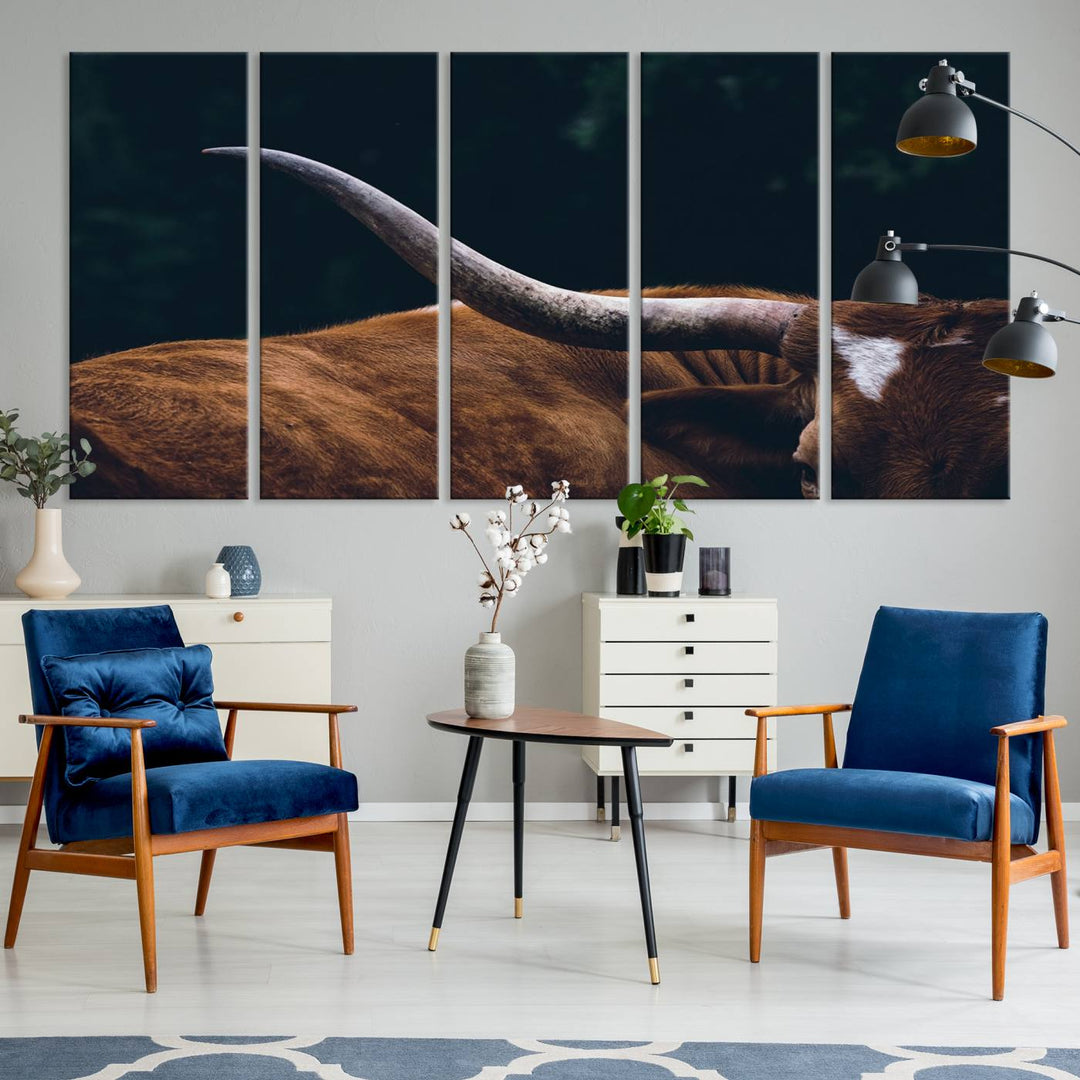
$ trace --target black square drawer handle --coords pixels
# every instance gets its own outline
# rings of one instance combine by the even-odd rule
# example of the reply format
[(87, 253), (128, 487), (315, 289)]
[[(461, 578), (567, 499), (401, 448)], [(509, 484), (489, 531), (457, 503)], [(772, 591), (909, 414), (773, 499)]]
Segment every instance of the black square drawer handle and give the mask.
[(688, 710), (684, 712), (684, 720), (688, 721), (692, 721), (694, 718), (694, 711)]
[(685, 678), (684, 681), (684, 688), (694, 688), (694, 678)]
[(684, 645), (685, 655), (695, 655), (695, 647), (692, 645)]
[(687, 623), (695, 623), (695, 613), (688, 613), (684, 616)]
[(689, 753), (694, 751), (694, 743), (685, 743), (684, 746), (684, 752)]

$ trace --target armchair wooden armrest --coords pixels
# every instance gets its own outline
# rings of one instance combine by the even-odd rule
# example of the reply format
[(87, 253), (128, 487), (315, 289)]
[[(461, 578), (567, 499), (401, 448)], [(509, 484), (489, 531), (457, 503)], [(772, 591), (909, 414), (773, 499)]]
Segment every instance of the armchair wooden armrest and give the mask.
[(133, 730), (156, 727), (156, 721), (151, 719), (124, 718), (114, 717), (94, 717), (30, 715), (19, 715), (19, 723), (51, 727), (56, 726), (81, 726), (105, 728), (123, 728)]
[(832, 722), (832, 714), (851, 710), (851, 704), (838, 703), (795, 706), (780, 706), (745, 709), (745, 715), (757, 717), (757, 725), (754, 768), (754, 777), (765, 775), (767, 771), (767, 727), (769, 718), (783, 716), (821, 715), (823, 723), (824, 755), (826, 768), (836, 768), (838, 764)]
[(761, 718), (784, 716), (819, 715), (850, 711), (852, 707), (851, 704), (813, 704), (815, 705), (779, 706), (760, 708), (749, 708), (745, 710), (745, 715)]
[(990, 734), (1000, 738), (1006, 738), (1039, 732), (1046, 732), (1067, 726), (1068, 722), (1065, 717), (1057, 715), (1039, 717), (1028, 720), (1014, 722), (996, 726), (990, 729)]
[(227, 701), (215, 700), (214, 705), (216, 709), (232, 711), (246, 711), (279, 712), (302, 714), (319, 714), (324, 715), (357, 712), (357, 705), (251, 702)]
[(240, 711), (254, 711), (301, 714), (320, 714), (329, 718), (329, 756), (331, 767), (342, 768), (342, 759), (338, 716), (343, 713), (353, 713), (357, 711), (357, 705), (277, 703), (226, 701), (214, 700), (215, 708), (228, 711), (224, 740), (228, 758), (232, 758), (237, 716)]

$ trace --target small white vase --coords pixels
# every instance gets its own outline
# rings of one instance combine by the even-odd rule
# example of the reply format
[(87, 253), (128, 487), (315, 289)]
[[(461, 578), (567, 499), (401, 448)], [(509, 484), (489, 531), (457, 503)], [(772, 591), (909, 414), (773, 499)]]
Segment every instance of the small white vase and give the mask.
[(64, 557), (62, 546), (62, 510), (45, 508), (36, 510), (35, 521), (35, 545), (31, 560), (15, 578), (15, 585), (28, 596), (38, 599), (62, 599), (74, 592), (81, 585), (81, 579)]
[(500, 633), (481, 632), (478, 643), (466, 649), (464, 664), (464, 696), (466, 713), (471, 718), (500, 719), (511, 716), (515, 707), (515, 656), (513, 650), (502, 642)]
[(215, 562), (205, 574), (205, 595), (209, 598), (219, 599), (231, 597), (231, 578), (223, 563)]

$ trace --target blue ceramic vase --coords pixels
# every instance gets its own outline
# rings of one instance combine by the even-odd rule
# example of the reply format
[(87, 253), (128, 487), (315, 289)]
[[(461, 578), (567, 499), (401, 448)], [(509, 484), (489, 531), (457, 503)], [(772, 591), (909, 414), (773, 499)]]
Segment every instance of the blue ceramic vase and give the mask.
[(253, 549), (246, 545), (229, 545), (222, 548), (217, 557), (216, 561), (223, 564), (230, 577), (231, 583), (231, 595), (235, 597), (242, 596), (258, 596), (262, 582), (261, 570)]

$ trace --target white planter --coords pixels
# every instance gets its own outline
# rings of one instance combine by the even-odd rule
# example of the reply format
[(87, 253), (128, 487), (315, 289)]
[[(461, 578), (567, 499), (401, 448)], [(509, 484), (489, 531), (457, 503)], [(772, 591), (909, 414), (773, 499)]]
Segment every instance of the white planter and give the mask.
[(221, 599), (230, 597), (232, 588), (230, 575), (221, 562), (215, 562), (207, 572), (205, 576), (205, 594), (208, 598)]
[(62, 599), (74, 592), (81, 585), (81, 579), (64, 557), (62, 546), (62, 510), (45, 508), (36, 510), (35, 523), (35, 544), (32, 558), (15, 579), (16, 586), (28, 596), (38, 599)]
[(478, 643), (467, 648), (464, 663), (464, 696), (466, 713), (471, 718), (500, 719), (509, 717), (515, 709), (515, 656), (513, 650), (502, 642), (500, 633), (481, 632)]

